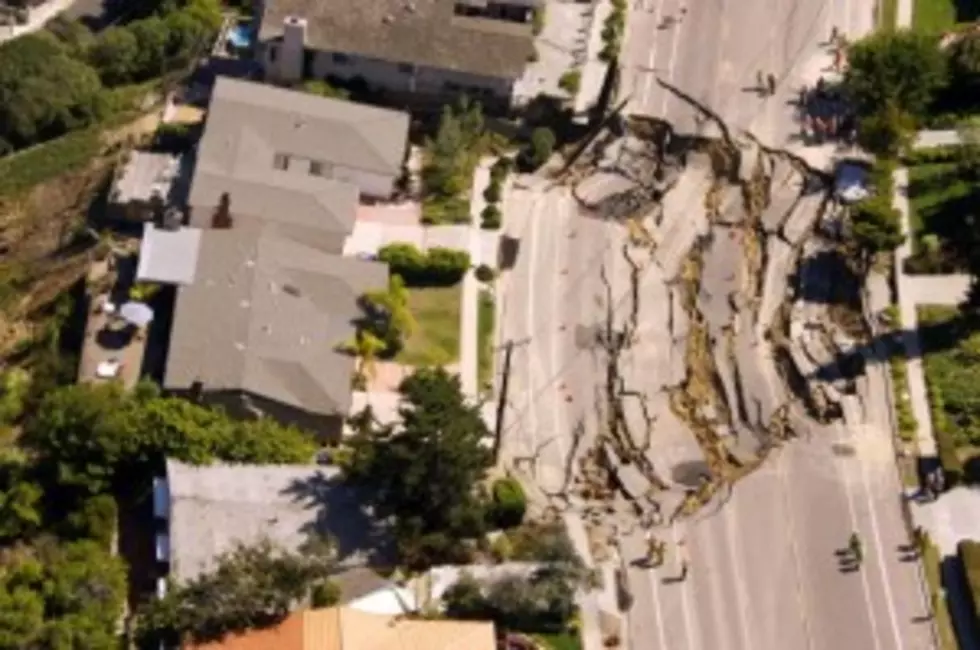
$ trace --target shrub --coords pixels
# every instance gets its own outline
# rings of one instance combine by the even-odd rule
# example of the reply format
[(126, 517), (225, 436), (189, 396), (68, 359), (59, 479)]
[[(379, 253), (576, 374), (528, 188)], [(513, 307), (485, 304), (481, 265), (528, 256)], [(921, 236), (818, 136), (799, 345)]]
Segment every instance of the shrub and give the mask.
[(505, 157), (501, 157), (493, 164), (490, 170), (490, 176), (492, 180), (502, 184), (512, 170), (513, 166), (513, 162), (512, 159)]
[(526, 510), (526, 496), (519, 482), (515, 479), (509, 477), (499, 479), (493, 483), (493, 517), (496, 524), (503, 528), (510, 528), (518, 526), (522, 523)]
[(486, 202), (492, 204), (498, 203), (500, 201), (502, 192), (501, 183), (492, 179), (484, 191), (483, 196)]
[(544, 6), (537, 6), (532, 13), (532, 33), (536, 36), (542, 32), (545, 25), (545, 20), (546, 18)]
[(507, 562), (513, 557), (514, 549), (512, 543), (506, 534), (499, 534), (493, 541), (491, 545), (491, 552), (495, 560), (499, 562)]
[(408, 282), (408, 278), (417, 276), (423, 272), (427, 262), (426, 255), (414, 245), (405, 243), (394, 243), (383, 247), (378, 252), (378, 259), (388, 264), (392, 273), (400, 275)]
[(429, 250), (427, 258), (427, 272), (432, 281), (438, 284), (454, 284), (460, 280), (470, 266), (469, 252), (438, 247)]
[(481, 282), (487, 283), (491, 282), (495, 279), (497, 274), (495, 269), (485, 264), (482, 264), (477, 267), (475, 274), (476, 278)]
[(555, 133), (546, 127), (538, 127), (532, 132), (529, 145), (522, 151), (518, 161), (523, 170), (528, 171), (533, 171), (537, 169), (547, 162), (553, 151), (556, 141)]
[(118, 507), (114, 498), (109, 495), (98, 495), (85, 500), (80, 509), (69, 515), (66, 521), (68, 535), (95, 540), (107, 551), (112, 550), (112, 544), (118, 524)]
[(948, 420), (945, 413), (945, 404), (941, 393), (936, 386), (930, 385), (928, 391), (938, 458), (944, 474), (946, 488), (951, 488), (959, 484), (963, 480), (964, 468), (957, 452), (956, 442), (950, 430)]
[(499, 228), (502, 223), (502, 214), (498, 206), (492, 205), (487, 205), (481, 213), (481, 226), (483, 229), (494, 230)]
[(391, 272), (402, 277), (408, 286), (438, 286), (456, 284), (470, 267), (470, 257), (466, 251), (435, 247), (424, 253), (412, 244), (396, 243), (384, 247), (378, 251), (378, 258), (389, 265)]
[(973, 540), (962, 540), (957, 547), (957, 553), (961, 562), (969, 590), (969, 599), (975, 615), (980, 615), (980, 542)]
[(310, 597), (310, 604), (315, 608), (330, 607), (338, 604), (341, 598), (341, 590), (338, 584), (332, 580), (328, 579), (314, 585), (311, 590)]
[(558, 84), (559, 88), (571, 95), (576, 95), (580, 89), (581, 79), (581, 72), (578, 70), (567, 70), (559, 79)]

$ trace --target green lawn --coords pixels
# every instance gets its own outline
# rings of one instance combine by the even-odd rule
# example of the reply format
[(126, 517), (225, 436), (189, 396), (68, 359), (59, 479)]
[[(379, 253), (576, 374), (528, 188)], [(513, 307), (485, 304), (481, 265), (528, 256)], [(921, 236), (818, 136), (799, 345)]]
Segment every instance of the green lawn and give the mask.
[(896, 28), (897, 14), (897, 4), (898, 0), (883, 0), (878, 5), (880, 14), (878, 17), (878, 26), (880, 30), (891, 31)]
[(409, 309), (415, 321), (415, 327), (396, 359), (399, 363), (414, 366), (428, 366), (447, 365), (457, 360), (459, 355), (459, 344), (461, 284), (447, 287), (409, 288)]
[(941, 306), (919, 306), (918, 316), (924, 360), (926, 380), (931, 392), (937, 392), (941, 399), (941, 407), (958, 447), (980, 444), (980, 330), (964, 321), (956, 308)]
[(577, 634), (567, 632), (562, 634), (537, 634), (533, 635), (534, 639), (550, 650), (582, 650), (582, 646), (580, 638)]
[(491, 388), (494, 356), (495, 303), (493, 295), (490, 291), (481, 291), (479, 299), (478, 314), (478, 385), (489, 392)]
[(980, 14), (980, 0), (915, 0), (913, 7), (912, 27), (917, 31), (929, 33), (938, 33), (952, 29), (955, 25), (976, 20)]
[(958, 172), (957, 162), (944, 162), (917, 165), (909, 168), (909, 188), (910, 222), (913, 238), (913, 249), (916, 254), (923, 250), (922, 237), (935, 234), (943, 245), (941, 261), (951, 268), (933, 268), (928, 272), (950, 272), (961, 270), (957, 264), (957, 251), (951, 250), (948, 244), (965, 241), (964, 229), (970, 228), (964, 217), (975, 213), (975, 204), (980, 198), (980, 185), (964, 179)]

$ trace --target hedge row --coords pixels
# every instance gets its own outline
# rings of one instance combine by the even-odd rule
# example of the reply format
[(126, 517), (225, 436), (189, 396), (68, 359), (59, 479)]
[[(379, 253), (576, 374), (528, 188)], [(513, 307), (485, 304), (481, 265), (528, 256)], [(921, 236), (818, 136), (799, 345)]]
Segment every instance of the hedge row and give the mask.
[(922, 538), (920, 550), (923, 568), (930, 593), (930, 604), (933, 611), (940, 643), (940, 650), (955, 650), (959, 648), (942, 584), (941, 564), (942, 560), (939, 550), (926, 533)]
[(945, 145), (931, 148), (911, 150), (902, 156), (903, 163), (908, 166), (948, 162), (953, 162), (963, 155), (963, 147), (955, 145)]
[(447, 286), (459, 282), (471, 265), (469, 252), (439, 247), (435, 247), (423, 252), (413, 245), (405, 243), (394, 243), (379, 249), (378, 258), (389, 265), (391, 272), (402, 277), (407, 286)]
[(944, 399), (938, 388), (929, 383), (928, 390), (931, 416), (939, 461), (945, 476), (945, 484), (949, 489), (961, 483), (964, 477), (964, 467), (957, 452), (957, 445), (950, 428), (950, 424), (946, 416)]
[(972, 540), (963, 540), (958, 544), (957, 549), (958, 556), (963, 568), (966, 580), (969, 587), (969, 597), (975, 614), (980, 620), (980, 542)]

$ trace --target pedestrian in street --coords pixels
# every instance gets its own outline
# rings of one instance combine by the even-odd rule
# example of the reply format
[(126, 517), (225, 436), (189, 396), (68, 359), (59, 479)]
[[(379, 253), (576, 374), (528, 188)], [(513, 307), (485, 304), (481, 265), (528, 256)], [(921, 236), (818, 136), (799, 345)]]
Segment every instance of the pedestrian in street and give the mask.
[(760, 92), (765, 92), (764, 75), (763, 71), (758, 69), (756, 79), (757, 88), (759, 88)]
[(860, 538), (856, 532), (852, 532), (851, 536), (850, 536), (848, 545), (856, 564), (861, 565), (863, 558), (863, 546)]
[(770, 73), (767, 77), (767, 83), (768, 87), (769, 95), (773, 95), (775, 93), (776, 83), (776, 78), (774, 74)]
[(687, 577), (688, 573), (688, 562), (685, 558), (681, 563), (680, 581), (685, 581)]
[(829, 40), (828, 42), (832, 45), (836, 43), (840, 37), (840, 33), (838, 28), (835, 24), (832, 28)]

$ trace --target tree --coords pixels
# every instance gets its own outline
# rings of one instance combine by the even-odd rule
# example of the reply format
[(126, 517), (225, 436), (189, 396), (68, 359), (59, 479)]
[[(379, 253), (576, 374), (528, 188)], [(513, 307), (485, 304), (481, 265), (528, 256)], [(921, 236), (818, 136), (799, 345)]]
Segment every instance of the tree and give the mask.
[(851, 232), (854, 243), (861, 257), (863, 269), (867, 271), (875, 257), (881, 253), (892, 251), (904, 242), (905, 237), (901, 230), (899, 212), (890, 204), (891, 198), (874, 196), (861, 202), (856, 205), (851, 218)]
[(319, 96), (329, 98), (348, 99), (350, 95), (348, 91), (334, 87), (325, 81), (315, 79), (306, 81), (302, 84), (302, 88), (305, 92)]
[(890, 103), (915, 119), (921, 118), (925, 113), (936, 92), (946, 83), (946, 60), (937, 45), (936, 38), (909, 31), (881, 31), (859, 41), (850, 47), (848, 54), (848, 65), (843, 82), (844, 90), (856, 107), (859, 116), (865, 117), (873, 114)]
[(138, 44), (138, 55), (134, 60), (134, 80), (140, 81), (162, 75), (168, 68), (167, 62), (171, 35), (166, 22), (160, 17), (154, 16), (131, 23), (126, 27), (135, 38)]
[(11, 456), (3, 459), (0, 465), (0, 541), (23, 539), (38, 530), (42, 522), (40, 504), (43, 493), (41, 487), (31, 480), (28, 474), (28, 467), (24, 458)]
[(90, 52), (89, 59), (98, 70), (103, 83), (109, 86), (121, 85), (132, 81), (137, 72), (137, 61), (140, 55), (140, 45), (134, 32), (126, 27), (111, 27), (100, 34)]
[(39, 32), (21, 37), (0, 45), (0, 143), (0, 150), (3, 142), (16, 149), (28, 146), (45, 139), (56, 137), (70, 130), (88, 125), (103, 115), (106, 109), (101, 83), (97, 73), (83, 61), (73, 57), (71, 52), (51, 34)]
[(436, 136), (426, 143), (426, 163), (422, 171), (422, 180), (428, 194), (445, 198), (458, 196), (464, 192), (470, 183), (470, 177), (481, 152), (484, 135), (484, 123), (481, 106), (477, 103), (470, 103), (464, 99), (455, 110), (449, 106), (444, 107)]
[(39, 538), (31, 547), (19, 547), (4, 558), (0, 580), (0, 649), (47, 648), (110, 648), (118, 644), (117, 627), (126, 593), (126, 572), (124, 562), (91, 541), (59, 543), (52, 537)]
[(214, 569), (182, 584), (173, 586), (164, 598), (152, 601), (140, 610), (137, 627), (137, 637), (145, 646), (160, 640), (176, 642), (191, 641), (198, 643), (217, 640), (230, 633), (276, 625), (296, 607), (311, 598), (311, 591), (326, 581), (335, 568), (336, 560), (332, 546), (318, 539), (296, 552), (287, 552), (266, 540), (250, 546), (240, 545), (216, 559)]
[(484, 497), (477, 491), (491, 460), (483, 443), (489, 434), (478, 408), (467, 404), (461, 390), (459, 378), (440, 368), (419, 370), (403, 381), (399, 388), (402, 399), (400, 426), (378, 425), (368, 411), (351, 420), (357, 434), (351, 440), (352, 458), (347, 472), (349, 479), (370, 488), (370, 501), (380, 517), (394, 519), (396, 536), (404, 559), (419, 566), (460, 553), (460, 541), (480, 536), (484, 529)]
[(868, 150), (880, 156), (895, 158), (908, 147), (913, 137), (915, 126), (914, 119), (898, 107), (895, 102), (889, 101), (878, 110), (860, 120), (858, 132), (860, 144)]
[(556, 142), (556, 138), (554, 132), (545, 127), (538, 127), (532, 132), (529, 147), (524, 149), (518, 159), (519, 166), (528, 171), (537, 169), (546, 163), (551, 156)]
[[(401, 348), (406, 337), (414, 331), (415, 323), (408, 305), (408, 291), (402, 278), (396, 274), (389, 278), (388, 289), (368, 292), (361, 300), (367, 314), (358, 334), (358, 346), (375, 347), (374, 340), (382, 343), (384, 353), (390, 356), (398, 352)], [(365, 337), (372, 337), (374, 341)]]
[(964, 32), (961, 37), (950, 46), (947, 54), (949, 63), (950, 83), (950, 89), (964, 94), (975, 95), (980, 89), (980, 37), (971, 32)]
[(34, 418), (28, 423), (24, 433), (24, 443), (38, 454), (39, 469), (52, 485), (59, 486), (80, 499), (122, 488), (132, 490), (134, 482), (147, 480), (161, 470), (164, 458), (169, 457), (195, 464), (203, 464), (218, 460), (234, 462), (285, 463), (308, 462), (316, 448), (308, 434), (268, 419), (245, 421), (234, 420), (223, 412), (177, 398), (163, 397), (142, 388), (128, 395), (113, 385), (72, 385), (51, 391), (43, 400)]

